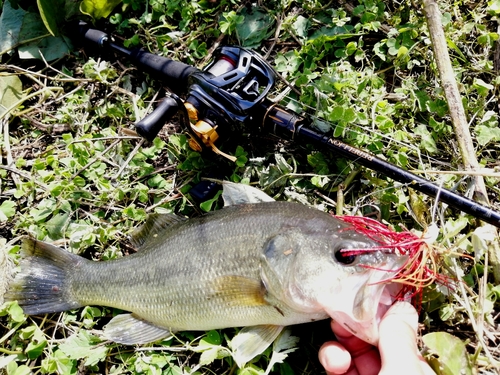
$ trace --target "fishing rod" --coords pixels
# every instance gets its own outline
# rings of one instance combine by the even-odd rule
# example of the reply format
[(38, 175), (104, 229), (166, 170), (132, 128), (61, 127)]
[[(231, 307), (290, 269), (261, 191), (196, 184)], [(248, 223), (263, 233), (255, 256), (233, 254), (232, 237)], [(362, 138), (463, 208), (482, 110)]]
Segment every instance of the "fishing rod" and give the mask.
[[(450, 190), (442, 188), (428, 180), (396, 166), (373, 155), (330, 136), (309, 128), (307, 119), (271, 101), (266, 97), (275, 84), (275, 71), (259, 54), (241, 47), (231, 46), (219, 47), (214, 53), (214, 60), (201, 70), (186, 64), (148, 52), (142, 49), (128, 49), (114, 42), (107, 33), (93, 28), (83, 22), (79, 23), (79, 33), (86, 43), (99, 47), (101, 52), (113, 52), (128, 58), (131, 62), (147, 72), (153, 77), (164, 82), (172, 91), (153, 112), (135, 124), (137, 134), (150, 141), (155, 138), (165, 123), (178, 112), (182, 113), (181, 122), (191, 136), (188, 144), (195, 150), (200, 151), (208, 149), (233, 161), (234, 157), (225, 153), (216, 145), (245, 129), (264, 131), (293, 140), (302, 140), (317, 144), (375, 171), (379, 172), (420, 192), (433, 197), (439, 196), (440, 200), (455, 208), (500, 228), (500, 213)], [(184, 101), (178, 97), (184, 92), (187, 96)]]

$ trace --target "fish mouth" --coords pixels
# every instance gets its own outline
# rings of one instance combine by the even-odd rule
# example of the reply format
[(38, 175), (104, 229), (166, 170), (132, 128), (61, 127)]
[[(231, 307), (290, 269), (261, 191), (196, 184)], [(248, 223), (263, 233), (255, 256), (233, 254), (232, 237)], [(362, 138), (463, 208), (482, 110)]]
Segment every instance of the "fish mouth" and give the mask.
[(396, 300), (400, 299), (403, 285), (399, 283), (389, 282), (398, 271), (407, 258), (405, 257), (395, 257), (379, 268), (370, 270), (362, 275), (352, 276), (352, 279), (348, 286), (343, 286), (339, 294), (335, 295), (335, 303), (328, 303), (323, 305), (325, 310), (331, 318), (340, 323), (351, 333), (364, 341), (374, 345), (378, 345), (379, 335), (378, 327), (382, 319), (388, 310)]

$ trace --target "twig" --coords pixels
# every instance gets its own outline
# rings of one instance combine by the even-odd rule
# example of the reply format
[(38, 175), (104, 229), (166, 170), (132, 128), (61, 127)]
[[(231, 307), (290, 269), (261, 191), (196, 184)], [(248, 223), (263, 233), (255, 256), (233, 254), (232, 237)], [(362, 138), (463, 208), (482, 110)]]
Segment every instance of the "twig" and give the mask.
[[(470, 323), (475, 333), (478, 340), (479, 344), (484, 352), (489, 361), (490, 365), (495, 367), (496, 370), (499, 370), (499, 363), (493, 357), (488, 347), (484, 341), (483, 332), (479, 332), (479, 328), (474, 315), (472, 307), (470, 304), (467, 293), (465, 289), (465, 282), (458, 282), (457, 285), (460, 292), (455, 292), (456, 294), (456, 300), (461, 304), (469, 318)], [(459, 275), (461, 271), (457, 263), (455, 258), (451, 258), (452, 263), (455, 274)], [(462, 295), (462, 298), (457, 298), (459, 293)]]
[(0, 169), (3, 169), (10, 172), (18, 175), (24, 178), (24, 179), (33, 181), (33, 182), (44, 190), (46, 191), (50, 191), (50, 190), (47, 185), (44, 184), (39, 181), (35, 178), (32, 178), (30, 175), (26, 174), (19, 170), (15, 168), (2, 165), (0, 165)]
[[(0, 115), (0, 119), (4, 118), (13, 111), (25, 101), (37, 96), (43, 94), (47, 91), (51, 93), (56, 92), (60, 93), (63, 92), (63, 88), (59, 87), (46, 87), (42, 89), (23, 97), (9, 107)], [(19, 112), (18, 115), (28, 112), (32, 110), (32, 108), (28, 108), (28, 109)]]
[(70, 131), (72, 127), (68, 124), (46, 124), (39, 121), (30, 116), (25, 116), (30, 122), (33, 125), (37, 128), (47, 133), (52, 134), (59, 134)]
[(417, 174), (453, 174), (451, 175), (480, 176), (487, 177), (500, 178), (500, 173), (492, 172), (482, 169), (484, 170), (474, 171), (456, 171), (434, 170), (411, 170), (412, 173)]
[[(8, 118), (5, 118), (1, 120), (0, 127), (3, 128), (3, 139), (4, 137), (3, 145), (3, 149), (5, 150), (7, 165), (10, 166), (14, 163), (13, 159), (10, 145), (9, 130), (9, 123), (7, 119)], [(17, 175), (13, 174), (12, 178), (16, 186), (20, 186), (20, 181)]]
[(22, 45), (26, 44), (43, 39), (44, 38), (49, 37), (52, 35), (49, 33), (43, 35), (32, 38), (25, 40), (22, 41), (2, 51), (0, 51), (0, 55), (3, 55), (17, 48)]
[(137, 140), (142, 139), (141, 137), (137, 136), (109, 136), (107, 137), (99, 137), (88, 139), (82, 139), (72, 140), (71, 144), (88, 142), (95, 141), (114, 140), (126, 140), (124, 139)]
[(176, 193), (168, 196), (160, 200), (160, 201), (153, 205), (146, 208), (146, 212), (150, 212), (154, 210), (157, 207), (165, 203), (182, 198), (183, 196), (182, 194), (178, 193)]
[(137, 153), (139, 149), (143, 144), (145, 141), (145, 139), (140, 140), (134, 149), (130, 154), (127, 159), (123, 164), (120, 169), (114, 177), (113, 179), (116, 180), (123, 172), (132, 159)]
[(342, 185), (344, 184), (339, 184), (337, 191), (337, 198), (336, 215), (343, 215), (344, 207), (344, 192), (345, 186)]
[[(422, 0), (434, 51), (434, 55), (438, 69), (441, 82), (449, 108), (451, 118), (461, 152), (463, 163), (466, 170), (476, 171), (479, 170), (479, 164), (476, 157), (476, 153), (468, 127), (468, 123), (453, 69), (449, 55), (446, 40), (441, 21), (442, 16), (439, 10), (437, 3), (433, 0)], [(485, 183), (481, 176), (475, 176), (475, 194), (478, 201), (483, 204), (488, 205), (488, 200)]]
[(104, 150), (95, 157), (88, 163), (74, 174), (73, 175), (70, 180), (71, 181), (81, 173), (91, 166), (93, 164), (99, 160), (101, 160), (102, 156), (105, 154), (118, 144), (121, 140), (122, 139), (117, 139), (110, 145)]
[[(37, 76), (42, 78), (49, 79), (52, 81), (65, 82), (92, 82), (92, 79), (78, 78), (74, 78), (67, 75), (63, 73), (66, 78), (54, 77), (49, 76), (45, 74), (28, 70), (14, 65), (4, 64), (0, 64), (0, 69), (5, 70), (9, 69), (20, 72), (25, 73), (25, 75), (33, 76)], [(5, 75), (9, 75), (12, 73), (0, 73), (0, 76)]]
[[(495, 43), (495, 47), (493, 59), (494, 71), (498, 74), (500, 71), (500, 42), (498, 39)], [(497, 33), (500, 33), (500, 25), (498, 25), (497, 29)]]
[(281, 17), (282, 16), (278, 17), (276, 22), (277, 22), (275, 34), (271, 45), (268, 50), (264, 57), (267, 60), (271, 54), (276, 44), (279, 39), (279, 35), (281, 31), (282, 19)]
[(324, 200), (326, 203), (327, 204), (332, 205), (330, 206), (335, 207), (337, 206), (337, 202), (324, 194), (322, 192), (318, 190), (314, 190), (314, 193)]

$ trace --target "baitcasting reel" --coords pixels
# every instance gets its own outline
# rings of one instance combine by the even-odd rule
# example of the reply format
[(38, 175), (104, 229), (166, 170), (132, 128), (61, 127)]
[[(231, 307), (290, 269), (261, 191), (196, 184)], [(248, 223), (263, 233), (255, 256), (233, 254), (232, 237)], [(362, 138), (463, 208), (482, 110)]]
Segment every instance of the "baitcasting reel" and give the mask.
[(252, 121), (275, 82), (275, 76), (271, 67), (258, 55), (252, 51), (238, 47), (225, 47), (216, 49), (214, 60), (204, 70), (193, 72), (188, 79), (188, 90), (186, 99), (183, 103), (175, 94), (168, 97), (149, 115), (135, 125), (138, 133), (143, 137), (149, 140), (153, 140), (166, 122), (179, 110), (183, 110), (183, 105), (190, 121), (188, 130), (192, 136), (189, 143), (194, 150), (199, 151), (207, 148), (234, 161), (234, 157), (222, 152), (215, 144), (218, 139), (226, 140), (233, 133), (240, 130)]

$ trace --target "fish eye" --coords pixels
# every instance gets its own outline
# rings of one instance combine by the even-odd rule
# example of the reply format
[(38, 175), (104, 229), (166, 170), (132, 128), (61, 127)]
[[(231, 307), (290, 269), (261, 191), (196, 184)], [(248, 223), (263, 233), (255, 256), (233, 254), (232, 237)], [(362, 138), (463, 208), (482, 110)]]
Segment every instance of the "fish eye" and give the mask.
[(347, 255), (341, 251), (345, 249), (339, 249), (335, 251), (334, 256), (337, 261), (342, 264), (347, 265), (354, 263), (357, 257), (356, 255)]

